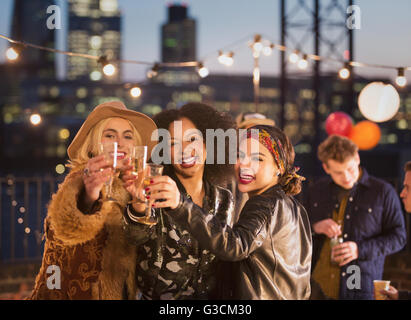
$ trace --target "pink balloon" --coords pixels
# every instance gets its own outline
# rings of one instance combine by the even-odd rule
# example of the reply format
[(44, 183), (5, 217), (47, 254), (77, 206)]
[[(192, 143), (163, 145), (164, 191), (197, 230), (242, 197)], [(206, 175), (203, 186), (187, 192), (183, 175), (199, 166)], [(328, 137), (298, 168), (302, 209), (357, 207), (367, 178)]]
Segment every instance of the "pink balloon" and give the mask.
[(343, 112), (338, 111), (333, 113), (332, 113), (328, 116), (326, 120), (325, 127), (327, 134), (330, 135), (334, 134), (348, 137), (350, 135), (353, 125), (353, 123), (351, 117), (347, 114)]

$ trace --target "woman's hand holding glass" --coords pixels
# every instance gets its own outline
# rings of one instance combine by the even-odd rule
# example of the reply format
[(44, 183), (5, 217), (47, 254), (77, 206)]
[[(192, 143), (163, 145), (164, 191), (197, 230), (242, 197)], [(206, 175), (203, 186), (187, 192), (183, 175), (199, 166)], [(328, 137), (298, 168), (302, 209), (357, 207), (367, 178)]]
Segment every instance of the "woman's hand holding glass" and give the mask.
[(153, 203), (152, 208), (167, 208), (176, 209), (180, 202), (180, 192), (174, 180), (167, 176), (158, 176), (151, 178), (150, 185), (145, 189), (147, 197)]
[(132, 201), (129, 203), (132, 203), (134, 208), (137, 212), (144, 212), (146, 206), (145, 203), (145, 194), (144, 189), (140, 187), (139, 182), (140, 180), (144, 180), (144, 176), (145, 176), (144, 172), (136, 174), (133, 173), (133, 166), (128, 164), (125, 169), (122, 179), (124, 183), (124, 188), (129, 192), (132, 197)]
[(99, 199), (100, 193), (104, 185), (110, 180), (112, 173), (112, 168), (108, 162), (105, 159), (104, 155), (100, 155), (90, 159), (86, 164), (83, 176), (83, 181), (85, 188), (85, 192), (83, 202), (90, 208), (94, 202)]

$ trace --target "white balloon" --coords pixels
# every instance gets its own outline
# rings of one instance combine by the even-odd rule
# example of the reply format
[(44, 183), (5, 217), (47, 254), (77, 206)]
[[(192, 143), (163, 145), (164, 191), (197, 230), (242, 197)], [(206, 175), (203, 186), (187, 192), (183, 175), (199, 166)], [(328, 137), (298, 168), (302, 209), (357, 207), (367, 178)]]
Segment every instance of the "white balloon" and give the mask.
[(382, 122), (387, 121), (393, 118), (398, 111), (400, 104), (400, 97), (396, 89), (392, 85), (381, 82), (372, 82), (363, 88), (359, 96), (358, 101), (359, 108), (364, 117), (374, 122)]

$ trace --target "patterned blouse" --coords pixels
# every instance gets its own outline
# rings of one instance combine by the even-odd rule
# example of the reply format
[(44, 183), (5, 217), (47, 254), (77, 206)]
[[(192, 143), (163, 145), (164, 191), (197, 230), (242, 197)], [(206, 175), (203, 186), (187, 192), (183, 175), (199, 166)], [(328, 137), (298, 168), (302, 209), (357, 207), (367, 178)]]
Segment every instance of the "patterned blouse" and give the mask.
[[(159, 221), (156, 226), (150, 227), (133, 222), (130, 217), (133, 213), (129, 206), (124, 214), (124, 228), (129, 239), (137, 245), (137, 265), (136, 274), (137, 285), (141, 292), (143, 299), (167, 300), (182, 299), (206, 299), (215, 298), (217, 261), (214, 255), (200, 246), (198, 242), (185, 230), (175, 224), (171, 217), (165, 214), (162, 209), (156, 209)], [(206, 195), (203, 201), (203, 209), (207, 212), (218, 216), (223, 224), (229, 223), (233, 209), (233, 201), (230, 191), (205, 182)], [(176, 179), (177, 185), (180, 191), (189, 196), (180, 182)]]

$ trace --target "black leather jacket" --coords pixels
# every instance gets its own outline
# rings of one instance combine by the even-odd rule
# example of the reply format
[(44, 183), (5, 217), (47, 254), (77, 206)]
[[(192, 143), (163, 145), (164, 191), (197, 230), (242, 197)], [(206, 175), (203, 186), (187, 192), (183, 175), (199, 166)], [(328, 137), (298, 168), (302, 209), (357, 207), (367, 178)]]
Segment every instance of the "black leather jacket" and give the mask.
[[(165, 300), (184, 299), (216, 299), (217, 267), (217, 259), (209, 250), (205, 250), (185, 228), (176, 224), (172, 217), (165, 214), (163, 209), (155, 209), (159, 219), (158, 224), (151, 228), (133, 221), (133, 213), (129, 206), (124, 214), (124, 227), (126, 235), (130, 242), (137, 245), (137, 258), (136, 281), (143, 299)], [(203, 201), (204, 214), (212, 216), (222, 224), (230, 224), (233, 208), (232, 194), (228, 190), (211, 184), (205, 181), (205, 197)], [(176, 176), (170, 175), (176, 182), (180, 192), (186, 198), (190, 198)]]
[(238, 222), (232, 227), (222, 223), (212, 215), (206, 213), (189, 199), (182, 197), (180, 204), (175, 210), (164, 211), (175, 221), (190, 232), (205, 248), (209, 250), (222, 260), (235, 261), (232, 265), (232, 271), (225, 270), (228, 277), (230, 272), (234, 272), (230, 297), (222, 298), (247, 299), (310, 299), (310, 276), (312, 248), (310, 224), (305, 209), (292, 197), (286, 195), (280, 186), (274, 186), (262, 194), (249, 199), (242, 210)]

